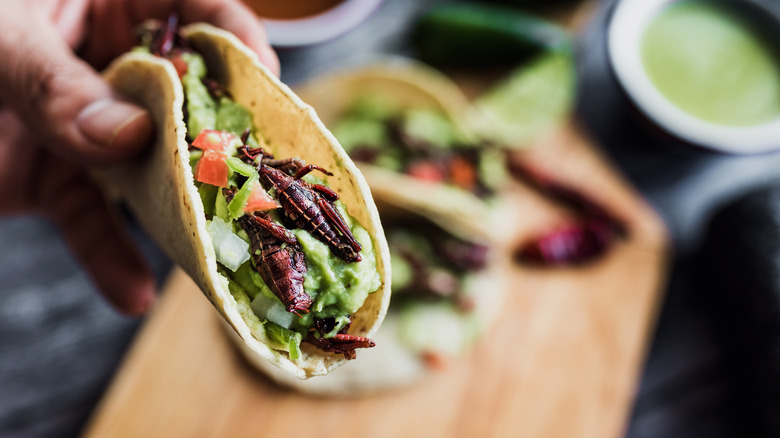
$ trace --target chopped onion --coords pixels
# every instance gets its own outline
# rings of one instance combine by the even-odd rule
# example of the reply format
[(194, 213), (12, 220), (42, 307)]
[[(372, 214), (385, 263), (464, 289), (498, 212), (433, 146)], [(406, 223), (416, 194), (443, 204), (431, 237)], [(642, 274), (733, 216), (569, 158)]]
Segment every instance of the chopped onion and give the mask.
[(211, 238), (215, 250), (221, 246), (228, 235), (233, 234), (233, 232), (229, 224), (228, 224), (220, 218), (215, 216), (211, 221), (207, 221), (207, 230)]
[(274, 304), (268, 309), (267, 314), (267, 319), (281, 326), (289, 329), (292, 325), (293, 319), (296, 315), (287, 311), (282, 303), (278, 301), (274, 301)]
[(265, 319), (275, 323), (285, 328), (289, 329), (291, 326), (295, 316), (293, 313), (287, 312), (283, 304), (278, 299), (266, 297), (263, 293), (259, 293), (252, 301), (252, 307), (255, 313), (261, 320)]
[(230, 234), (217, 251), (217, 255), (218, 261), (228, 268), (235, 272), (239, 267), (249, 259), (249, 244), (244, 241), (239, 237), (234, 234)]
[(249, 244), (233, 233), (232, 227), (228, 224), (218, 217), (214, 217), (212, 221), (207, 224), (207, 230), (211, 236), (218, 262), (229, 269), (235, 272), (241, 265), (249, 259)]

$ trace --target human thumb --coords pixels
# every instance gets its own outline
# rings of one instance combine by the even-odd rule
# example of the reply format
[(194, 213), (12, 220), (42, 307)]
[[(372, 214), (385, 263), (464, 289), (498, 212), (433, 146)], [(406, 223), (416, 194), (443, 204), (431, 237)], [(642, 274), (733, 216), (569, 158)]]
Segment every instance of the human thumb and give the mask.
[(153, 124), (146, 110), (119, 97), (87, 63), (78, 58), (45, 18), (30, 11), (24, 2), (8, 1), (9, 10), (0, 15), (0, 60), (0, 99), (18, 115), (32, 132), (53, 152), (85, 164), (98, 164), (118, 161), (137, 153), (148, 143), (153, 133)]

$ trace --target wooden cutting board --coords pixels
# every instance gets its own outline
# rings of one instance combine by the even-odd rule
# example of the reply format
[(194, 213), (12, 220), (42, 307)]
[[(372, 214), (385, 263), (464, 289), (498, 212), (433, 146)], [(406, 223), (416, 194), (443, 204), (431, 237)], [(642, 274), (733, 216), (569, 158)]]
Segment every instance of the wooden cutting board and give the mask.
[[(88, 437), (324, 437), (566, 437), (609, 438), (623, 436), (639, 373), (665, 280), (667, 257), (667, 237), (659, 218), (614, 172), (573, 123), (543, 141), (525, 158), (598, 200), (629, 224), (632, 234), (598, 262), (581, 268), (549, 269), (512, 268), (508, 296), (494, 330), (467, 356), (415, 387), (381, 395), (348, 399), (311, 398), (279, 388), (249, 367), (228, 340), (214, 310), (187, 277), (178, 270), (172, 274), (155, 309), (143, 327), (110, 388), (84, 433)], [(527, 237), (560, 218), (559, 208), (529, 189), (518, 184), (507, 197), (517, 219), (508, 232), (516, 239)]]

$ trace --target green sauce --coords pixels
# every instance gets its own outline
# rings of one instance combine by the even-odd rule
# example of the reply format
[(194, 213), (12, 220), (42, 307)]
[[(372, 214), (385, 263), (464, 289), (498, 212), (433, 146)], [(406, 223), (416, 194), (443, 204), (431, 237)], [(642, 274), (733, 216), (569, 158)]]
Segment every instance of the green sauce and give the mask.
[(776, 47), (763, 35), (755, 18), (720, 1), (706, 0), (686, 0), (669, 7), (654, 18), (646, 30), (641, 45), (641, 54), (644, 67), (653, 83), (664, 96), (684, 111), (703, 120), (721, 125), (742, 126), (756, 125), (770, 121), (780, 115), (780, 67)]

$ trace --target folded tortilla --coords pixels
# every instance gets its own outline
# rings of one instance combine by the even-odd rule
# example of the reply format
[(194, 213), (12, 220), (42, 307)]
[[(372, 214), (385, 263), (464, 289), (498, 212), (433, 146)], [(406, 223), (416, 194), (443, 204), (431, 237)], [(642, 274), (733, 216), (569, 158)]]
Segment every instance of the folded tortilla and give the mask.
[[(338, 71), (316, 78), (296, 88), (298, 94), (314, 107), (325, 125), (332, 128), (340, 121), (356, 100), (367, 95), (378, 96), (395, 110), (426, 109), (439, 112), (452, 122), (464, 138), (474, 142), (478, 141), (469, 115), (473, 113), (471, 104), (457, 85), (442, 73), (417, 61), (400, 58), (365, 66)], [(455, 186), (426, 181), (364, 162), (357, 162), (376, 197), (386, 199), (401, 197), (405, 205), (411, 205), (424, 212), (429, 212), (436, 216), (444, 214), (449, 217), (448, 222), (457, 221), (472, 229), (479, 229), (481, 235), (490, 235), (502, 227), (500, 214), (490, 202)]]
[[(346, 360), (341, 355), (326, 353), (306, 343), (301, 344), (302, 356), (296, 360), (291, 359), (288, 353), (270, 348), (269, 340), (253, 336), (242, 314), (253, 310), (236, 302), (229, 290), (227, 279), (218, 272), (215, 252), (207, 230), (203, 206), (191, 170), (182, 108), (184, 97), (181, 83), (173, 65), (167, 60), (143, 53), (129, 53), (113, 62), (104, 74), (107, 81), (117, 90), (147, 108), (156, 122), (157, 136), (154, 146), (136, 161), (106, 171), (102, 177), (117, 188), (141, 224), (167, 255), (184, 269), (236, 333), (250, 355), (298, 378), (325, 374)], [(389, 252), (375, 204), (362, 174), (317, 117), (314, 111), (263, 66), (255, 54), (232, 34), (205, 24), (194, 24), (181, 29), (192, 48), (204, 57), (211, 77), (224, 86), (237, 102), (253, 113), (254, 125), (276, 157), (297, 157), (330, 170), (334, 176), (324, 177), (327, 184), (341, 196), (341, 201), (349, 213), (370, 235), (381, 283), (378, 290), (370, 294), (358, 312), (353, 315), (350, 335), (373, 337), (385, 316), (390, 297), (389, 283), (390, 271)]]

